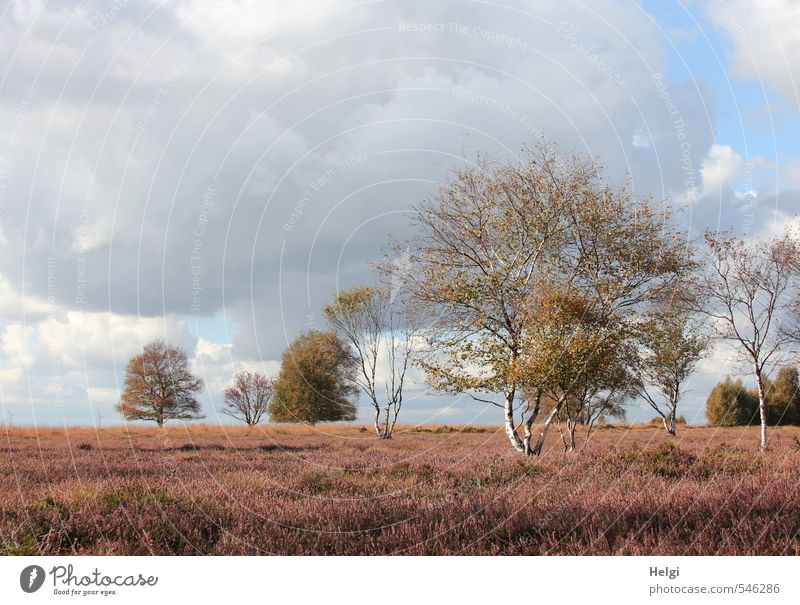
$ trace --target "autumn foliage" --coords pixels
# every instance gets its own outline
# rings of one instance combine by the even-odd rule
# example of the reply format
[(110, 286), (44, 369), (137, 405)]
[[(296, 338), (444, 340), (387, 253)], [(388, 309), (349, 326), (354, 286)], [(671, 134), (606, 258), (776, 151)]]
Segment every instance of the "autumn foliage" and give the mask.
[(283, 354), (281, 369), (276, 382), (274, 396), (269, 405), (269, 415), (272, 422), (309, 423), (354, 420), (357, 413), (355, 398), (357, 391), (354, 376), (356, 370), (355, 360), (344, 344), (335, 333), (312, 330), (300, 335)]
[(203, 381), (191, 373), (185, 351), (178, 347), (169, 345), (162, 340), (157, 340), (145, 345), (143, 352), (133, 357), (127, 365), (124, 390), (117, 408), (127, 420), (142, 420), (155, 421), (159, 427), (169, 420), (189, 420), (201, 417), (199, 403), (195, 396), (203, 387)]

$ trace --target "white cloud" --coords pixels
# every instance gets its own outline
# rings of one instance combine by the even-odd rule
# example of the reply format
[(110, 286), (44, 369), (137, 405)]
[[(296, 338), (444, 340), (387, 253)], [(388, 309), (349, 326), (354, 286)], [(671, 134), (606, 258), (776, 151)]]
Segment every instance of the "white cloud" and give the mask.
[[(14, 3), (16, 19), (3, 22), (0, 56), (6, 75), (0, 90), (0, 148), (4, 161), (0, 310), (1, 342), (0, 388), (7, 403), (51, 402), (54, 374), (64, 379), (59, 398), (80, 407), (88, 400), (112, 400), (126, 359), (150, 338), (163, 335), (190, 349), (193, 367), (206, 378), (213, 399), (240, 367), (276, 371), (280, 353), (299, 331), (314, 326), (335, 288), (369, 280), (368, 261), (379, 256), (390, 232), (402, 240), (408, 229), (405, 213), (474, 151), (510, 158), (542, 134), (563, 146), (600, 157), (614, 179), (630, 173), (639, 191), (660, 196), (681, 190), (684, 179), (681, 146), (665, 96), (675, 103), (692, 149), (705, 150), (712, 144), (714, 107), (704, 105), (700, 87), (667, 81), (657, 88), (652, 72), (667, 73), (667, 54), (656, 24), (637, 6), (621, 0), (605, 1), (601, 18), (583, 6), (554, 1), (538, 3), (534, 15), (525, 3), (506, 5), (472, 3), (468, 17), (460, 4), (411, 1), (344, 6), (334, 2), (185, 1), (111, 4), (90, 0), (74, 11), (66, 5)], [(183, 322), (198, 291), (202, 315), (224, 314), (240, 326), (234, 345), (195, 341)], [(703, 165), (703, 188), (726, 187), (737, 156), (721, 147)], [(437, 32), (409, 31), (400, 24), (432, 25)], [(293, 230), (284, 229), (303, 199)], [(339, 171), (339, 160), (365, 158)]]
[(700, 172), (702, 179), (702, 188), (699, 198), (704, 198), (712, 195), (720, 197), (725, 193), (732, 183), (744, 176), (744, 163), (742, 157), (729, 145), (713, 144), (704, 158), (701, 165)]
[(800, 158), (795, 157), (786, 161), (781, 172), (782, 177), (781, 180), (785, 185), (796, 188), (800, 188)]
[(237, 360), (233, 357), (231, 344), (214, 343), (199, 337), (191, 363), (193, 371), (204, 380), (208, 391), (215, 395), (219, 395), (230, 385), (232, 377), (238, 372), (247, 370), (260, 372), (268, 376), (276, 376), (280, 368), (280, 362), (274, 361)]
[(0, 318), (6, 323), (21, 320), (24, 316), (30, 321), (35, 321), (44, 317), (53, 310), (53, 305), (49, 303), (44, 299), (38, 296), (29, 294), (24, 300), (21, 295), (8, 278), (0, 274)]
[(186, 349), (192, 354), (195, 342), (184, 321), (173, 317), (145, 318), (107, 313), (90, 313), (70, 311), (29, 323), (15, 323), (5, 326), (0, 335), (0, 396), (4, 404), (39, 409), (38, 422), (74, 418), (87, 422), (87, 411), (99, 405), (110, 415), (129, 358), (141, 350), (144, 344), (156, 338), (163, 338)]
[[(226, 43), (239, 46), (248, 45), (261, 41), (292, 24), (308, 28), (312, 27), (319, 28), (322, 16), (331, 10), (337, 8), (337, 4), (329, 0), (272, 0), (268, 2), (257, 0), (190, 0), (178, 4), (176, 14), (183, 24), (197, 32), (200, 36), (211, 38), (222, 37)], [(312, 23), (297, 24), (297, 21), (312, 20)]]
[(755, 2), (748, 0), (725, 0), (707, 3), (707, 9), (714, 24), (726, 32), (732, 46), (731, 56), (733, 73), (737, 76), (766, 82), (771, 89), (780, 93), (796, 107), (800, 107), (800, 22), (800, 4), (795, 0), (762, 0)]
[(639, 126), (634, 133), (631, 141), (634, 147), (636, 147), (648, 149), (652, 148), (652, 142), (650, 136), (644, 127)]

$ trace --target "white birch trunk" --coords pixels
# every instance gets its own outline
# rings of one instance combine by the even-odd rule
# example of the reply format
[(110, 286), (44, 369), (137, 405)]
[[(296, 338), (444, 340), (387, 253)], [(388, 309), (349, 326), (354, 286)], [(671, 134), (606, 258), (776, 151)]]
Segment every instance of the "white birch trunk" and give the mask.
[(380, 427), (380, 410), (377, 404), (375, 406), (374, 427), (376, 434), (378, 438), (382, 438), (382, 435)]
[(515, 390), (513, 387), (505, 396), (504, 406), (505, 424), (505, 431), (510, 441), (513, 448), (520, 453), (525, 453), (525, 447), (516, 430), (514, 419), (513, 407), (515, 394)]
[(756, 368), (756, 377), (759, 401), (760, 422), (761, 426), (760, 435), (760, 447), (761, 451), (765, 451), (767, 448), (767, 424), (766, 401), (766, 396), (763, 383), (763, 378), (761, 372)]
[(677, 422), (677, 415), (678, 393), (676, 388), (676, 392), (673, 395), (672, 399), (670, 403), (671, 409), (669, 426), (667, 430), (670, 435), (676, 436)]
[(575, 437), (577, 425), (576, 421), (568, 419), (567, 424), (569, 440), (567, 444), (566, 451), (576, 451), (576, 441)]
[(537, 456), (540, 455), (547, 433), (560, 408), (561, 402), (559, 402), (548, 415), (541, 430), (535, 446), (533, 449), (532, 454)]
[(532, 416), (525, 424), (524, 428), (523, 449), (523, 453), (528, 456), (532, 454), (530, 444), (532, 438), (532, 434), (531, 427), (533, 420)]

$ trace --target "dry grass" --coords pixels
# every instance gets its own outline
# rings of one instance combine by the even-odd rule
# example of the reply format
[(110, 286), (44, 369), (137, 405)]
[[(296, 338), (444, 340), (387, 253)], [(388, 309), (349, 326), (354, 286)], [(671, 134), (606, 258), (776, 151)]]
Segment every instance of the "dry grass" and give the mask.
[(401, 427), (394, 441), (380, 442), (365, 427), (336, 425), (244, 428), (178, 424), (161, 430), (142, 428), (0, 429), (0, 552), (7, 554), (769, 554), (800, 554), (800, 429), (774, 430), (769, 453), (758, 454), (756, 427), (725, 429), (687, 427), (673, 440), (653, 426), (613, 427), (598, 431), (583, 453), (564, 454), (554, 434), (542, 459), (525, 459), (510, 451), (502, 431), (493, 427)]

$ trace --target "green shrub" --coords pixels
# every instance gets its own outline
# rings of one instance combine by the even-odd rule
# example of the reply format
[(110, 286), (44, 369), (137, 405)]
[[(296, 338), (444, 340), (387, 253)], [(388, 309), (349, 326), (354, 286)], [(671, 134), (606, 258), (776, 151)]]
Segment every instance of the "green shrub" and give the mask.
[(751, 390), (745, 388), (740, 378), (735, 381), (728, 377), (713, 388), (706, 402), (706, 417), (710, 425), (721, 426), (749, 425), (758, 419), (758, 399)]

